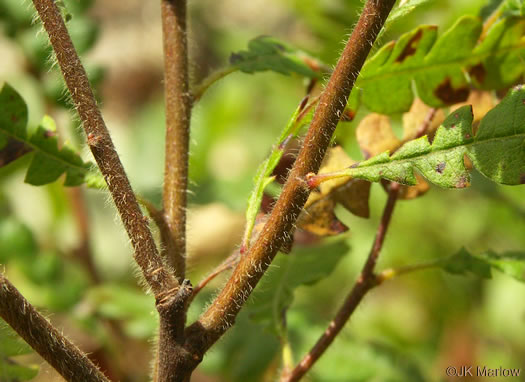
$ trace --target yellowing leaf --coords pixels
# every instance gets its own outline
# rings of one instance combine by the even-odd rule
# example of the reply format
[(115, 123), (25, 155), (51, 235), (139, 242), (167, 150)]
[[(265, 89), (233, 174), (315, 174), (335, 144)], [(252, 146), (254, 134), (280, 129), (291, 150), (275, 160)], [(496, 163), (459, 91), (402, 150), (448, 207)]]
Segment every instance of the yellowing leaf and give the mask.
[(416, 98), (408, 112), (403, 114), (403, 140), (404, 142), (421, 137), (421, 136), (426, 135), (432, 139), (436, 131), (445, 118), (445, 113), (441, 110), (437, 110), (426, 105), (418, 98)]
[(401, 141), (395, 136), (391, 128), (390, 122), (388, 117), (380, 114), (372, 113), (365, 117), (360, 123), (356, 131), (356, 137), (364, 157), (367, 159), (386, 151), (392, 152), (401, 145)]

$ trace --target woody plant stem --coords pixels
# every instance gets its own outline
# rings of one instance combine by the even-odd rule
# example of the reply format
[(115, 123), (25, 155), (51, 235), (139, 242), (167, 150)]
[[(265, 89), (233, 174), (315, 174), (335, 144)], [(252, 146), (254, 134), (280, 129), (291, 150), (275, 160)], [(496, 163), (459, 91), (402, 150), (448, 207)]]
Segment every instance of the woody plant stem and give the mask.
[[(305, 178), (308, 173), (317, 172), (331, 140), (333, 134), (346, 105), (350, 92), (375, 40), (396, 0), (368, 0), (328, 83), (321, 96), (303, 145), (281, 194), (262, 232), (247, 254), (243, 256), (226, 285), (205, 313), (193, 324), (186, 329), (185, 347), (193, 356), (194, 364), (198, 363), (204, 354), (226, 331), (233, 323), (241, 308), (285, 241), (287, 235), (291, 230), (308, 197), (310, 191), (305, 182)], [(192, 373), (188, 368), (182, 368), (179, 373)]]
[(48, 35), (59, 65), (86, 134), (89, 147), (104, 177), (121, 218), (135, 251), (135, 260), (140, 267), (146, 281), (151, 288), (158, 302), (167, 296), (178, 284), (174, 277), (165, 268), (158, 252), (146, 219), (142, 213), (108, 131), (97, 104), (84, 68), (73, 45), (59, 10), (53, 0), (33, 0), (34, 5)]
[(340, 332), (366, 294), (380, 282), (374, 272), (375, 266), (385, 239), (386, 235), (391, 219), (399, 191), (399, 184), (392, 182), (389, 186), (388, 197), (377, 231), (373, 244), (362, 270), (358, 278), (335, 317), (313, 347), (304, 357), (298, 365), (289, 373), (282, 375), (281, 382), (294, 382), (298, 381), (311, 369), (314, 364), (324, 353)]
[(161, 0), (161, 12), (163, 37), (165, 79), (166, 136), (165, 143), (165, 169), (163, 195), (163, 203), (165, 227), (159, 225), (163, 247), (163, 255), (172, 268), (180, 283), (184, 280), (185, 272), (186, 238), (186, 217), (188, 173), (188, 159), (192, 98), (189, 88), (186, 7), (186, 0)]
[[(34, 5), (48, 35), (59, 65), (83, 126), (90, 149), (104, 177), (135, 252), (134, 257), (155, 297), (157, 309), (161, 318), (161, 333), (168, 328), (170, 332), (183, 333), (184, 321), (187, 297), (191, 294), (191, 287), (185, 282), (181, 284), (165, 265), (158, 252), (146, 218), (143, 216), (98, 107), (84, 68), (73, 45), (59, 10), (53, 0), (33, 0)], [(32, 343), (32, 337), (19, 332), (35, 350), (39, 351), (38, 343)], [(67, 341), (58, 334), (60, 342)]]

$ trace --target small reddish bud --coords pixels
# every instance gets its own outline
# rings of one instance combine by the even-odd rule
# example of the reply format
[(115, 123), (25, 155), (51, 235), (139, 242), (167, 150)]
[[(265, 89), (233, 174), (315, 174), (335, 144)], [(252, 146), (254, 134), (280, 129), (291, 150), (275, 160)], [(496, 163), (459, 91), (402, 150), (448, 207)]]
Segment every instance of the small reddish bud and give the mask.
[(245, 244), (242, 244), (239, 251), (241, 255), (244, 255), (246, 252), (247, 248)]
[(312, 189), (318, 187), (321, 182), (319, 180), (321, 179), (314, 173), (308, 173), (306, 176), (306, 182), (309, 188)]

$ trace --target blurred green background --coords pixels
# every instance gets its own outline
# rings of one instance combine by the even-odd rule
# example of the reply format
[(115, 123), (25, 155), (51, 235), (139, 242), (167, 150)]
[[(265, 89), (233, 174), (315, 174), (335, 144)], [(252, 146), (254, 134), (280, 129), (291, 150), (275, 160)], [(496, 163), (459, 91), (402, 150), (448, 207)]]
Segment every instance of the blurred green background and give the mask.
[[(115, 379), (126, 381), (147, 381), (156, 327), (153, 298), (142, 293), (137, 283), (138, 270), (132, 263), (132, 249), (107, 192), (62, 188), (61, 181), (39, 188), (22, 183), (27, 160), (22, 159), (0, 169), (0, 263), (9, 278), (26, 297), (87, 352)], [(337, 340), (307, 378), (313, 381), (443, 381), (447, 365), (476, 365), (525, 369), (525, 285), (496, 272), (490, 281), (449, 275), (435, 269), (410, 275), (390, 282), (368, 295)], [(188, 274), (194, 285), (239, 244), (244, 222), (244, 211), (257, 165), (267, 156), (278, 134), (304, 95), (304, 79), (267, 72), (254, 75), (234, 73), (212, 87), (194, 109), (191, 137)], [(132, 0), (126, 2), (63, 0), (72, 19), (67, 23), (100, 98), (103, 113), (135, 191), (160, 205), (163, 173), (164, 122), (162, 78), (162, 46), (158, 3)], [(519, 250), (525, 248), (523, 187), (496, 186), (475, 173), (471, 189), (450, 192), (433, 187), (424, 197), (398, 203), (378, 268), (416, 263), (453, 254), (463, 246), (475, 253), (487, 250)], [(249, 40), (259, 35), (271, 35), (296, 46), (333, 66), (356, 19), (362, 3), (351, 0), (203, 0), (189, 2), (192, 82), (197, 83), (213, 70), (225, 66), (231, 53), (245, 48)], [(9, 82), (28, 102), (31, 127), (47, 113), (56, 119), (61, 139), (78, 146), (86, 159), (90, 159), (75, 114), (67, 108), (68, 100), (39, 23), (34, 24), (32, 4), (15, 0), (0, 0), (0, 81)], [(289, 335), (296, 362), (313, 345), (349, 290), (369, 250), (386, 196), (380, 185), (372, 185), (371, 218), (366, 220), (337, 209), (338, 217), (351, 228), (345, 240), (351, 248), (331, 276), (312, 286), (299, 287), (288, 315)], [(249, 313), (241, 313), (236, 326), (208, 353), (194, 377), (194, 381), (272, 381), (280, 365), (279, 339), (250, 320)], [(463, 14), (479, 15), (486, 1), (427, 1), (410, 14), (389, 26), (377, 46), (421, 24), (437, 24), (442, 32)], [(361, 109), (355, 121), (341, 123), (336, 134), (340, 142), (358, 159), (354, 130), (367, 110)], [(200, 294), (190, 311), (189, 322), (195, 319), (225, 280), (224, 275)], [(42, 368), (33, 381), (53, 381), (61, 379), (35, 355), (14, 356), (22, 365), (39, 364)], [(93, 264), (83, 257), (86, 253), (92, 256)]]

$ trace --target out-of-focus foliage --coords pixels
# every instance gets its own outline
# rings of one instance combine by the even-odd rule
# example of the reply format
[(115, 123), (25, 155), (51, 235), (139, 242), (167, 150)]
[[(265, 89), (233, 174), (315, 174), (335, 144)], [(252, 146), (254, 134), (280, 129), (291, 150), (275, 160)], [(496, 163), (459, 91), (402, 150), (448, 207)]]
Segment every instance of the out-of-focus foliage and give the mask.
[(290, 47), (283, 43), (267, 36), (261, 36), (248, 42), (248, 51), (240, 51), (232, 54), (230, 58), (230, 64), (234, 67), (244, 72), (252, 74), (257, 72), (270, 70), (287, 75), (294, 73), (304, 76), (314, 78), (320, 77), (320, 74), (312, 69), (312, 66), (318, 66), (314, 59), (299, 51)]
[(0, 337), (2, 341), (0, 343), (0, 380), (5, 381), (25, 381), (33, 379), (38, 373), (38, 368), (36, 365), (30, 366), (25, 366), (10, 358), (31, 353), (32, 349), (26, 343), (21, 340), (11, 328), (2, 322), (0, 325)]
[(479, 277), (486, 278), (491, 278), (492, 273), (491, 270), (496, 269), (515, 278), (520, 281), (525, 281), (525, 253), (521, 252), (509, 252), (499, 255), (491, 251), (478, 255), (472, 255), (463, 248), (456, 254), (448, 258), (443, 259), (437, 264), (447, 271), (454, 274), (462, 274), (471, 273)]
[[(343, 256), (347, 254), (349, 250), (348, 244), (342, 241), (326, 244), (321, 247), (315, 246), (294, 249), (290, 254), (280, 254), (273, 264), (273, 268), (263, 278), (260, 291), (256, 292), (250, 304), (247, 308), (248, 315), (255, 321), (260, 323), (262, 327), (280, 336), (286, 334), (286, 312), (292, 303), (295, 289), (302, 285), (312, 285), (331, 274), (333, 270)], [(319, 256), (319, 250), (326, 251), (325, 256)]]
[[(100, 281), (93, 282), (78, 250), (85, 239), (75, 215), (79, 210), (74, 197), (57, 182), (38, 188), (23, 183), (30, 154), (4, 167), (9, 170), (0, 174), (0, 261), (12, 283), (114, 376), (115, 369), (124, 370), (114, 380), (148, 381), (151, 347), (156, 327), (153, 300), (137, 288), (129, 244), (106, 195), (93, 189), (82, 193), (88, 210), (89, 234), (87, 240)], [(523, 284), (495, 271), (490, 281), (471, 275), (457, 275), (433, 269), (390, 281), (367, 296), (341, 334), (308, 376), (313, 381), (442, 381), (448, 364), (478, 364), (496, 367), (520, 367), (525, 355)], [(252, 75), (233, 73), (209, 89), (193, 110), (190, 169), (191, 185), (189, 213), (189, 277), (194, 284), (241, 242), (243, 217), (258, 166), (273, 153), (277, 138), (305, 93), (305, 80), (266, 71)], [(164, 121), (162, 94), (162, 62), (158, 3), (138, 1), (121, 2), (110, 0), (102, 2), (66, 0), (64, 14), (71, 16), (68, 25), (102, 99), (103, 112), (135, 191), (158, 203), (162, 184)], [(431, 185), (424, 197), (398, 203), (378, 267), (378, 271), (442, 259), (464, 246), (474, 258), (490, 249), (499, 254), (525, 249), (523, 187), (507, 187), (489, 181), (474, 170), (471, 187), (462, 191), (444, 191)], [(359, 0), (255, 0), (246, 2), (205, 0), (189, 3), (193, 81), (198, 84), (210, 72), (227, 66), (231, 53), (242, 51), (255, 36), (270, 35), (332, 67), (363, 3)], [(353, 283), (372, 242), (385, 196), (379, 185), (371, 185), (368, 221), (335, 203), (332, 213), (350, 231), (339, 245), (352, 248), (344, 253), (331, 252), (332, 245), (305, 238), (308, 263), (302, 262), (300, 245), (288, 255), (279, 254), (267, 278), (254, 293), (251, 308), (270, 317), (270, 310), (260, 310), (270, 302), (286, 309), (286, 335), (297, 362), (324, 330)], [(57, 67), (50, 68), (52, 58), (45, 34), (32, 22), (33, 12), (30, 4), (12, 0), (0, 0), (0, 54), (9, 53), (16, 58), (15, 65), (0, 61), (0, 79), (9, 82), (23, 97), (29, 108), (28, 131), (34, 132), (45, 113), (53, 116), (57, 126), (57, 138), (79, 143), (75, 119), (59, 112), (68, 101)], [(272, 320), (254, 320), (248, 309), (242, 312), (232, 330), (212, 348), (195, 374), (195, 380), (254, 382), (274, 380), (281, 367), (281, 339), (267, 330)], [(388, 24), (374, 50), (376, 54), (404, 34), (422, 25), (438, 25), (438, 31), (447, 31), (464, 15), (486, 21), (501, 6), (515, 0), (497, 1), (491, 11), (479, 14), (486, 0), (425, 1)], [(356, 127), (369, 112), (365, 101), (352, 122), (340, 122), (335, 141), (355, 160), (362, 150), (355, 136)], [(515, 6), (492, 22), (493, 45), (498, 47), (508, 25), (522, 25)], [(197, 318), (224, 282), (224, 276), (197, 296), (187, 322)], [(404, 124), (396, 114), (389, 121), (393, 136), (404, 143)], [(493, 67), (506, 69), (498, 74), (511, 77), (524, 66), (495, 60)], [(388, 92), (386, 108), (405, 100), (395, 88)], [(21, 365), (45, 364), (38, 358), (15, 359)], [(311, 285), (302, 285), (314, 274), (330, 274)], [(271, 288), (275, 277), (286, 281), (281, 292)], [(275, 195), (280, 189), (272, 184), (265, 193)], [(37, 381), (53, 380), (44, 370)], [(411, 124), (416, 132), (422, 118)], [(297, 146), (291, 146), (290, 158), (296, 154)], [(82, 161), (92, 160), (83, 150)], [(463, 48), (458, 46), (453, 53), (462, 54)], [(506, 42), (516, 41), (515, 33)]]
[(104, 180), (97, 180), (100, 176), (94, 171), (92, 163), (85, 163), (71, 147), (65, 146), (59, 149), (56, 134), (56, 124), (50, 117), (45, 116), (34, 132), (29, 134), (27, 130), (27, 108), (25, 103), (18, 93), (8, 85), (4, 85), (0, 91), (0, 151), (0, 168), (17, 159), (27, 153), (32, 152), (32, 158), (25, 179), (26, 183), (39, 186), (53, 182), (59, 178), (62, 174), (66, 173), (65, 186), (78, 186), (85, 182), (89, 184), (102, 186)]

